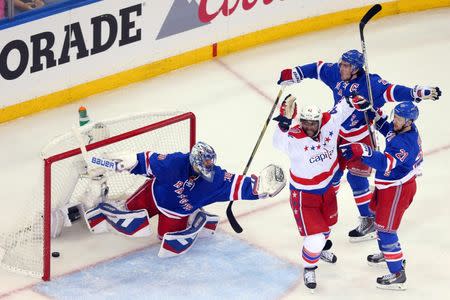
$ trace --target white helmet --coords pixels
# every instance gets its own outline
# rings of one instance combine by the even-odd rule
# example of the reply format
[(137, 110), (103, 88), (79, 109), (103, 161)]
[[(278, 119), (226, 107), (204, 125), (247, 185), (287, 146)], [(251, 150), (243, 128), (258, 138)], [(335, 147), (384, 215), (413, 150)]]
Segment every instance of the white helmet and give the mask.
[(320, 108), (314, 105), (308, 105), (310, 106), (305, 106), (301, 109), (300, 116), (300, 120), (321, 121), (322, 117), (322, 112)]
[(199, 173), (206, 181), (212, 182), (214, 178), (214, 169), (216, 158), (216, 154), (213, 148), (209, 145), (200, 141), (195, 144), (191, 150), (189, 158), (191, 165), (195, 171)]
[(319, 126), (317, 131), (314, 137), (317, 136), (320, 131), (322, 116), (322, 112), (320, 108), (314, 105), (309, 105), (303, 107), (300, 112), (300, 125), (302, 121), (302, 120), (311, 121), (317, 121)]

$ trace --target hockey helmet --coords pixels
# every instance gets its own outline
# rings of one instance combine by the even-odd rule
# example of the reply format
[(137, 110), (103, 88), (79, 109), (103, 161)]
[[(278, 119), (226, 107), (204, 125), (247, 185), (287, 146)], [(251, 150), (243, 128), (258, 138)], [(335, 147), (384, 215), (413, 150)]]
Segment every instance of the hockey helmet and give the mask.
[(418, 118), (419, 114), (419, 111), (417, 106), (411, 102), (403, 102), (395, 106), (394, 110), (394, 114), (398, 116), (406, 119), (411, 120), (414, 122)]
[(203, 177), (206, 181), (212, 182), (214, 177), (214, 169), (216, 158), (216, 154), (213, 148), (209, 145), (200, 141), (195, 144), (191, 150), (189, 158), (190, 163), (193, 169)]
[(350, 50), (342, 54), (340, 61), (343, 61), (348, 63), (352, 66), (354, 70), (359, 69), (363, 69), (364, 63), (364, 57), (362, 53), (357, 50), (353, 49), (354, 50)]
[(301, 109), (300, 116), (300, 123), (303, 129), (304, 121), (310, 121), (317, 122), (318, 126), (316, 131), (312, 137), (316, 137), (318, 134), (320, 130), (322, 117), (322, 112), (320, 108), (314, 105), (307, 105), (309, 106), (305, 106)]

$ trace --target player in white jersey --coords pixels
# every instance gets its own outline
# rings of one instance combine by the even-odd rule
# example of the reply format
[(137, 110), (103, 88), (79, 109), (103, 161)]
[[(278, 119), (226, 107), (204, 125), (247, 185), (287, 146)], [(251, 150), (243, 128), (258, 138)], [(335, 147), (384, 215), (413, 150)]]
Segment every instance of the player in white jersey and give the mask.
[(304, 267), (304, 283), (310, 289), (315, 289), (316, 285), (315, 272), (319, 259), (334, 263), (338, 258), (324, 249), (330, 248), (331, 242), (327, 242), (330, 232), (330, 227), (336, 223), (338, 214), (337, 209), (336, 195), (332, 186), (333, 179), (339, 169), (337, 144), (341, 124), (354, 112), (355, 108), (359, 110), (366, 110), (371, 106), (367, 100), (360, 97), (354, 97), (348, 101), (341, 99), (331, 111), (322, 113), (320, 109), (314, 106), (303, 107), (300, 113), (299, 124), (290, 128), (292, 120), (296, 115), (295, 97), (288, 95), (282, 104), (280, 110), (280, 115), (273, 119), (279, 122), (273, 137), (273, 146), (286, 153), (290, 159), (290, 202), (300, 234), (304, 239), (302, 254), (302, 263)]

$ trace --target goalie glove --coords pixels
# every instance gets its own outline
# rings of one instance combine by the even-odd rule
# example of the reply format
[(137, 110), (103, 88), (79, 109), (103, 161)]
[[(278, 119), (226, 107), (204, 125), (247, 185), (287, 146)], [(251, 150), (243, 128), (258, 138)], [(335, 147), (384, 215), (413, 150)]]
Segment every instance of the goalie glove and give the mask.
[(256, 190), (259, 196), (259, 198), (272, 197), (276, 196), (284, 187), (286, 184), (286, 179), (283, 170), (278, 166), (271, 164), (262, 170), (258, 179), (258, 185)]
[(414, 101), (418, 103), (419, 102), (423, 100), (434, 100), (432, 101), (438, 100), (441, 95), (442, 95), (441, 91), (438, 87), (420, 86), (416, 85), (412, 91), (412, 95), (414, 99)]

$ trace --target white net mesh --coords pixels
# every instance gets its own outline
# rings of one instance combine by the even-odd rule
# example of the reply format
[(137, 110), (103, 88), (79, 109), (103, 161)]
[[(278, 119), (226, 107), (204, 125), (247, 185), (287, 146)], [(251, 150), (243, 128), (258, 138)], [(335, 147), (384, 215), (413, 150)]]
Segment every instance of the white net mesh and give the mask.
[[(147, 113), (123, 117), (85, 125), (79, 129), (86, 144), (92, 144), (97, 149), (93, 149), (88, 153), (101, 156), (107, 153), (122, 151), (134, 152), (153, 151), (161, 153), (186, 152), (190, 150), (191, 131), (189, 118), (169, 125), (161, 126), (154, 130), (147, 132), (142, 132), (141, 128), (183, 114), (179, 112)], [(44, 187), (36, 193), (34, 198), (30, 199), (23, 216), (15, 218), (18, 224), (10, 225), (5, 233), (0, 232), (0, 265), (10, 270), (41, 278), (43, 274), (44, 256), (44, 222), (43, 218), (44, 204)], [(86, 165), (81, 154), (62, 159), (51, 164), (51, 209), (61, 208), (71, 203), (82, 203), (88, 209), (100, 200), (101, 181), (96, 181), (79, 174), (86, 174)], [(102, 175), (102, 181), (106, 181), (109, 191), (107, 200), (119, 202), (124, 200), (133, 193), (144, 181), (146, 177), (129, 174), (125, 172), (119, 173), (108, 171)], [(79, 143), (71, 130), (51, 141), (40, 153), (43, 160), (80, 147)], [(133, 137), (121, 138), (107, 145), (111, 139), (106, 139), (126, 133), (139, 133)], [(42, 166), (42, 182), (44, 182), (44, 170)]]

